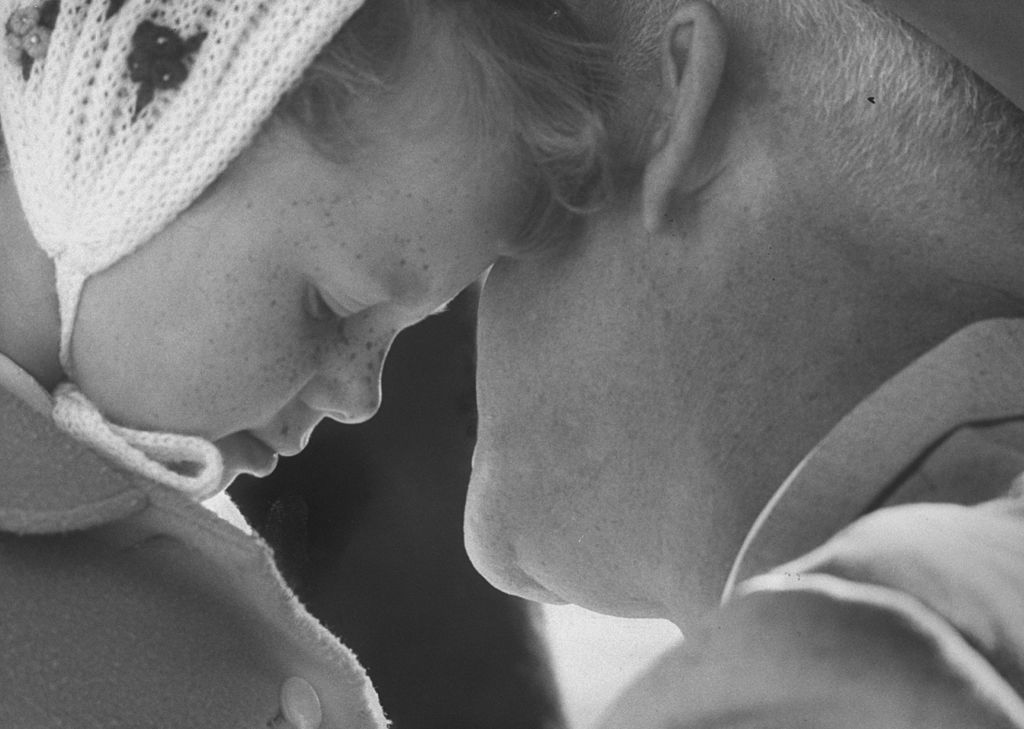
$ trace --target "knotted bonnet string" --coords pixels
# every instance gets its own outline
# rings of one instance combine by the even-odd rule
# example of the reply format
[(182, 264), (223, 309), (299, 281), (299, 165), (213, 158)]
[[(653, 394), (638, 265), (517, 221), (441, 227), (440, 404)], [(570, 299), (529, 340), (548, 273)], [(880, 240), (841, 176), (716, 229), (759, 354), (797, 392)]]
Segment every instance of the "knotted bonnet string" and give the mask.
[(76, 437), (86, 441), (129, 469), (203, 499), (219, 490), (224, 468), (217, 447), (201, 438), (172, 434), (147, 433), (111, 425), (75, 386), (71, 344), (78, 304), (86, 281), (139, 248), (190, 205), (254, 137), (285, 92), (291, 88), (318, 53), (362, 4), (361, 0), (0, 0), (0, 14), (7, 53), (0, 57), (0, 117), (18, 196), (37, 242), (54, 263), (61, 322), (60, 358), (70, 382), (55, 391), (55, 422)]

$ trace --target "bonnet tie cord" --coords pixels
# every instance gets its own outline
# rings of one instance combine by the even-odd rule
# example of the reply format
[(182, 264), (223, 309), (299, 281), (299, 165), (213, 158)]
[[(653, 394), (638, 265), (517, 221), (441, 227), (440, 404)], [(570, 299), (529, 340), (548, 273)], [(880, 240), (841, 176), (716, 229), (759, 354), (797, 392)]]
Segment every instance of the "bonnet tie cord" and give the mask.
[[(54, 391), (53, 421), (66, 433), (92, 447), (124, 468), (176, 490), (197, 501), (208, 499), (220, 491), (224, 468), (220, 452), (210, 441), (194, 436), (136, 430), (115, 425), (106, 420), (92, 402), (73, 384), (63, 383)], [(170, 467), (175, 464), (193, 464), (199, 469), (194, 476), (182, 474)]]

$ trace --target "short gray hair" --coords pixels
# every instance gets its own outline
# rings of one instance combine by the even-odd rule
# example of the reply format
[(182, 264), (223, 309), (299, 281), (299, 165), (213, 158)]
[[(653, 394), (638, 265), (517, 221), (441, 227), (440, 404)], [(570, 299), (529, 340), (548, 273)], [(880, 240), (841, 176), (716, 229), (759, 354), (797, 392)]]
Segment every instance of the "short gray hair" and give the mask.
[[(914, 29), (871, 0), (710, 0), (736, 35), (753, 40), (760, 57), (767, 57), (767, 82), (781, 89), (786, 101), (807, 110), (807, 120), (819, 128), (840, 172), (857, 175), (868, 169), (886, 169), (924, 181), (947, 174), (950, 168), (971, 169), (1002, 182), (1024, 187), (1024, 113), (951, 56)], [(619, 64), (627, 76), (646, 75), (650, 80), (657, 71), (659, 44), (664, 25), (681, 0), (596, 0), (606, 5), (620, 55)]]

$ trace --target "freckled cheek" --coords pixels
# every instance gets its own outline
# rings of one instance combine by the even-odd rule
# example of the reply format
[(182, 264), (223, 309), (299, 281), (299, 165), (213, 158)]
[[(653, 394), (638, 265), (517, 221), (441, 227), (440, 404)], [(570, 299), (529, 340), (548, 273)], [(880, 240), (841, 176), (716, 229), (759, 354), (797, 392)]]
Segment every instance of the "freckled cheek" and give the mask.
[(324, 344), (320, 351), (320, 370), (318, 379), (332, 391), (334, 408), (353, 414), (374, 410), (379, 403), (379, 390), (380, 376), (387, 353), (394, 338), (394, 330), (383, 332), (366, 329), (361, 332), (352, 330), (346, 336)]
[(344, 333), (331, 341), (323, 342), (318, 349), (318, 364), (321, 369), (342, 369), (349, 372), (361, 372), (380, 368), (394, 334), (368, 333)]
[(315, 366), (315, 345), (302, 330), (301, 322), (283, 314), (280, 306), (252, 307), (247, 311), (221, 319), (216, 326), (209, 329), (194, 356), (196, 378), (191, 407), (217, 420), (222, 427), (253, 427), (274, 414), (290, 401), (311, 375)]
[(366, 374), (365, 376), (376, 377), (380, 375), (389, 349), (394, 337), (392, 334), (391, 336), (378, 338), (377, 340), (369, 341), (365, 344), (366, 353), (363, 365)]

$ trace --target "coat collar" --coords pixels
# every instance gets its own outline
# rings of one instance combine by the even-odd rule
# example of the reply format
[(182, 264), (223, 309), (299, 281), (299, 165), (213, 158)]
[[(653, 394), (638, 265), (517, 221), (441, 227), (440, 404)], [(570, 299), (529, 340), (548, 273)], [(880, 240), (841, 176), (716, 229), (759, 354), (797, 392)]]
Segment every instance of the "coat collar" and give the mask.
[[(373, 686), (353, 653), (306, 612), (282, 580), (267, 544), (250, 535), (244, 524), (230, 524), (222, 511), (193, 501), (176, 491), (120, 471), (55, 427), (46, 413), (28, 404), (24, 387), (12, 383), (11, 368), (0, 367), (0, 533), (45, 534), (94, 528), (85, 542), (71, 540), (68, 544), (84, 545), (85, 562), (100, 575), (116, 577), (123, 589), (110, 604), (92, 601), (92, 623), (114, 625), (127, 604), (129, 612), (140, 606), (154, 611), (148, 616), (133, 615), (134, 624), (155, 626), (147, 644), (174, 646), (171, 663), (195, 648), (188, 637), (198, 629), (215, 630), (226, 615), (243, 628), (244, 636), (260, 638), (252, 647), (269, 661), (253, 667), (252, 680), (258, 685), (272, 675), (303, 677), (319, 696), (325, 725), (382, 729), (387, 725)], [(156, 585), (186, 585), (190, 602), (201, 599), (211, 622), (198, 626), (181, 622), (181, 609), (153, 607), (152, 595), (163, 595)], [(45, 567), (32, 577), (34, 587), (43, 586), (42, 599), (60, 598), (60, 572)], [(230, 690), (238, 677), (205, 676), (203, 664), (182, 667), (198, 680), (226, 680)], [(105, 656), (88, 655), (88, 668), (103, 667)], [(63, 665), (70, 666), (75, 660), (73, 651), (61, 653)], [(129, 683), (146, 684), (133, 675)]]
[(0, 531), (24, 534), (43, 534), (83, 529), (123, 518), (144, 509), (149, 499), (145, 485), (128, 474), (115, 469), (85, 446), (64, 435), (40, 410), (41, 400), (26, 384), (8, 359), (0, 373)]
[[(727, 581), (725, 600), (741, 581), (796, 558), (818, 546), (863, 515), (882, 506), (922, 498), (921, 479), (911, 477), (925, 459), (933, 456), (939, 443), (963, 447), (963, 438), (954, 441), (948, 437), (965, 426), (1001, 423), (1024, 419), (1024, 320), (988, 320), (965, 328), (925, 355), (872, 394), (840, 422), (798, 466), (761, 512), (740, 550)], [(1009, 483), (996, 479), (988, 482), (953, 478), (940, 483), (931, 482), (927, 500), (974, 504), (1006, 494)]]

